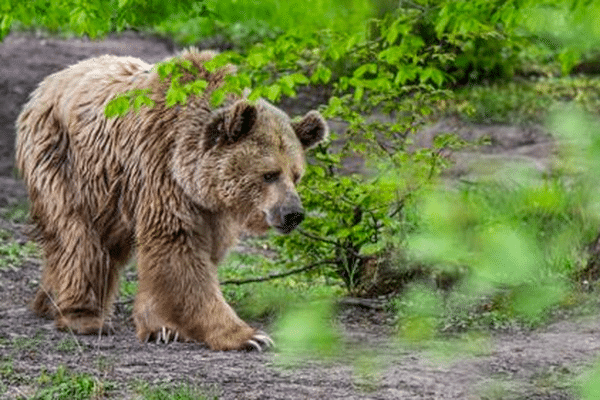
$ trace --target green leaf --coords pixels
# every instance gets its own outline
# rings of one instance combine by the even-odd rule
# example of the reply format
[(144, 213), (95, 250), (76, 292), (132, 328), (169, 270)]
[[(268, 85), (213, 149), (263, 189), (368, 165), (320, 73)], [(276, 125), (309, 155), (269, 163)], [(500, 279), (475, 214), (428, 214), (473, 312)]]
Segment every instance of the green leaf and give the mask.
[(246, 59), (246, 61), (251, 68), (258, 69), (263, 67), (267, 64), (269, 60), (264, 53), (260, 52), (254, 52), (249, 55)]
[(380, 241), (381, 242), (372, 243), (368, 243), (362, 246), (360, 250), (361, 254), (366, 256), (375, 255), (381, 253), (384, 249), (385, 248), (385, 244), (384, 243)]
[(417, 76), (421, 69), (419, 67), (412, 65), (403, 65), (398, 67), (398, 71), (395, 77), (394, 82), (395, 85), (402, 85), (415, 80)]
[(281, 363), (290, 363), (302, 356), (334, 356), (339, 346), (339, 337), (333, 329), (331, 324), (332, 306), (330, 301), (325, 301), (321, 300), (303, 304), (290, 310), (278, 321), (276, 337), (281, 345), (281, 356), (277, 361)]
[(172, 75), (175, 69), (175, 64), (172, 62), (162, 62), (157, 64), (157, 72), (161, 80), (167, 79), (166, 78), (170, 75)]
[(394, 65), (398, 63), (404, 56), (404, 54), (399, 46), (392, 46), (378, 53), (378, 59), (385, 61), (389, 64)]
[(398, 25), (400, 21), (400, 20), (396, 19), (388, 29), (386, 34), (386, 38), (385, 39), (388, 44), (393, 44), (396, 40), (399, 34)]
[(426, 44), (421, 37), (412, 35), (405, 35), (402, 40), (400, 48), (403, 53), (410, 54), (418, 54), (418, 51)]
[(340, 59), (342, 54), (337, 48), (334, 47), (330, 49), (330, 50), (328, 53), (332, 60), (336, 61)]
[(185, 105), (187, 101), (187, 94), (181, 88), (171, 87), (167, 92), (165, 99), (167, 107), (171, 107), (176, 104)]
[(248, 96), (248, 100), (252, 102), (256, 101), (257, 100), (262, 96), (262, 92), (261, 88), (254, 88)]
[(445, 80), (445, 78), (443, 72), (437, 69), (434, 69), (431, 75), (431, 78), (435, 84), (439, 87), (441, 87), (443, 84)]
[(564, 76), (568, 75), (571, 71), (578, 63), (581, 57), (581, 52), (576, 49), (570, 48), (565, 48), (560, 54), (559, 52), (558, 58), (561, 63), (561, 71)]
[(188, 71), (189, 72), (194, 74), (198, 72), (194, 66), (192, 62), (186, 59), (182, 59), (178, 60), (176, 65), (180, 70), (184, 69)]
[(357, 87), (356, 88), (353, 96), (355, 101), (357, 101), (361, 100), (364, 94), (364, 88), (361, 86)]
[(211, 93), (211, 97), (210, 101), (212, 106), (217, 107), (222, 104), (225, 99), (226, 95), (225, 89), (224, 91), (222, 87), (219, 89), (215, 90)]
[(134, 100), (134, 109), (137, 113), (141, 108), (143, 106), (152, 107), (156, 104), (155, 103), (152, 99), (145, 94), (141, 94), (137, 96), (136, 96)]
[(205, 80), (199, 79), (188, 83), (184, 85), (184, 90), (188, 93), (190, 93), (196, 95), (201, 95), (204, 91), (208, 85), (208, 82)]
[(288, 75), (281, 77), (278, 82), (283, 88), (285, 88), (289, 89), (294, 88), (295, 84), (295, 81), (293, 77), (294, 76)]
[(375, 74), (377, 71), (377, 64), (372, 63), (368, 63), (361, 66), (354, 71), (353, 75), (355, 78), (359, 78), (366, 74), (366, 73)]
[(310, 83), (310, 81), (304, 74), (300, 73), (295, 73), (291, 75), (291, 76), (294, 82), (299, 85), (305, 85)]
[(421, 71), (420, 78), (420, 83), (425, 83), (428, 81), (432, 81), (438, 85), (438, 87), (442, 85), (444, 81), (444, 77), (443, 73), (439, 70), (435, 68), (431, 67), (428, 67)]
[(118, 95), (108, 102), (104, 110), (105, 115), (107, 118), (120, 117), (126, 115), (129, 110), (130, 105), (127, 95)]
[(313, 83), (317, 83), (321, 82), (321, 83), (325, 84), (329, 83), (330, 80), (332, 75), (332, 71), (328, 68), (320, 64), (310, 78), (310, 82)]
[(350, 80), (347, 76), (343, 76), (339, 78), (338, 83), (340, 89), (345, 91), (349, 87), (350, 81)]
[(267, 89), (265, 94), (268, 99), (272, 102), (276, 102), (279, 98), (281, 94), (281, 86), (277, 84), (271, 84)]
[(0, 40), (9, 33), (13, 20), (13, 16), (9, 14), (2, 16), (0, 20)]
[(452, 13), (449, 9), (451, 8), (451, 4), (447, 4), (443, 6), (439, 12), (437, 21), (435, 25), (435, 30), (438, 37), (441, 37), (443, 32), (444, 32), (450, 21)]

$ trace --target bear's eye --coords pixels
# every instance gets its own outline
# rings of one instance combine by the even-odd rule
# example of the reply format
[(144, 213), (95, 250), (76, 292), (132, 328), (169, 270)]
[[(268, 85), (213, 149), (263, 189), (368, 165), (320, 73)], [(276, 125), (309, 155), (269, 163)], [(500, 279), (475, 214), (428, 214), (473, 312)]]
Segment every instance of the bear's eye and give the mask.
[(281, 172), (279, 171), (273, 171), (271, 172), (265, 173), (263, 176), (264, 181), (267, 183), (272, 183), (276, 182), (279, 178), (281, 174)]

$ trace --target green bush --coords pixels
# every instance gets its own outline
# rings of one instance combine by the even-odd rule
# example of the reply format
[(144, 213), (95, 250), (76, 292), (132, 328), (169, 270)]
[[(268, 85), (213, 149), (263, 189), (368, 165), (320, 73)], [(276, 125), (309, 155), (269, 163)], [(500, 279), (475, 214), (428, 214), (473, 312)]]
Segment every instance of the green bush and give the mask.
[(517, 317), (528, 322), (539, 323), (553, 306), (567, 301), (572, 289), (573, 281), (586, 266), (588, 245), (596, 237), (600, 223), (599, 196), (596, 189), (599, 183), (600, 133), (597, 122), (573, 107), (555, 115), (551, 128), (562, 141), (562, 155), (551, 174), (515, 169), (506, 173), (508, 177), (504, 183), (472, 183), (456, 190), (437, 190), (424, 197), (418, 208), (420, 224), (407, 241), (411, 257), (428, 265), (435, 271), (459, 271), (461, 278), (456, 286), (456, 294), (461, 294), (462, 310), (475, 309), (478, 302), (487, 302), (486, 308), (495, 323), (500, 319)]

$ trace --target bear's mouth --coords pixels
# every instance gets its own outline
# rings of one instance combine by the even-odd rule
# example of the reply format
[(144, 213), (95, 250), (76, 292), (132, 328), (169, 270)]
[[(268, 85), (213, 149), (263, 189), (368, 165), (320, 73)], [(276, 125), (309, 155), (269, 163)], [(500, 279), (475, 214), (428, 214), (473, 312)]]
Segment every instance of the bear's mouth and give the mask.
[(283, 225), (281, 226), (274, 226), (274, 227), (278, 233), (284, 234), (286, 235), (292, 232), (297, 226), (298, 225), (289, 225), (285, 226)]

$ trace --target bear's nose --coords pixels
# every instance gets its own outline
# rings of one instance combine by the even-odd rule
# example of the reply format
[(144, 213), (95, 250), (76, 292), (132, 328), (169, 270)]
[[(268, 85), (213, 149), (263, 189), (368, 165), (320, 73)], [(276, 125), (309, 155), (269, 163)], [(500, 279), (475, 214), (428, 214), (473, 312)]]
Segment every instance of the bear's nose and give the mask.
[(303, 220), (305, 216), (303, 209), (295, 209), (284, 214), (283, 219), (283, 227), (285, 231), (290, 232), (298, 226)]

